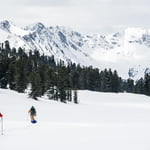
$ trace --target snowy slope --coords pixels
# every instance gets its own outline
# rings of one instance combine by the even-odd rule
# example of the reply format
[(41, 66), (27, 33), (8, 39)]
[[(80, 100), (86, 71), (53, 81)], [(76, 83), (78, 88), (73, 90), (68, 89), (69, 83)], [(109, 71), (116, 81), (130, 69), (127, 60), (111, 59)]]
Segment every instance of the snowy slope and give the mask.
[(49, 56), (54, 55), (57, 60), (62, 59), (67, 63), (72, 62), (79, 63), (86, 66), (93, 65), (94, 67), (98, 67), (102, 69), (107, 68), (118, 69), (119, 75), (125, 78), (131, 77), (135, 79), (139, 78), (143, 76), (146, 70), (149, 70), (150, 66), (149, 60), (150, 54), (150, 30), (141, 28), (128, 28), (122, 32), (106, 35), (97, 34), (89, 35), (84, 35), (72, 30), (72, 29), (63, 26), (49, 27), (44, 26), (43, 24), (39, 22), (34, 24), (29, 25), (24, 28), (20, 28), (15, 25), (11, 22), (7, 21), (2, 21), (4, 22), (0, 22), (0, 43), (6, 41), (4, 40), (9, 40), (12, 47), (17, 47), (15, 48), (21, 47), (25, 48), (27, 51), (32, 50), (39, 50), (40, 54), (44, 54)]
[[(39, 150), (50, 150), (48, 149), (59, 150), (61, 149), (66, 150), (84, 150), (82, 149), (90, 150), (94, 149), (95, 150), (142, 150), (149, 150), (150, 146), (149, 142), (150, 136), (150, 98), (146, 96), (142, 95), (129, 94), (125, 93), (119, 94), (106, 93), (102, 93), (86, 91), (79, 91), (79, 96), (80, 104), (64, 104), (57, 102), (53, 101), (49, 101), (41, 98), (39, 101), (37, 101), (27, 98), (27, 96), (23, 94), (19, 94), (13, 91), (0, 89), (0, 110), (4, 116), (4, 135), (0, 135), (0, 144), (1, 150), (11, 150), (9, 149), (18, 150), (30, 150), (34, 149)], [(31, 124), (29, 118), (27, 111), (33, 104), (37, 110), (37, 116), (38, 124)]]

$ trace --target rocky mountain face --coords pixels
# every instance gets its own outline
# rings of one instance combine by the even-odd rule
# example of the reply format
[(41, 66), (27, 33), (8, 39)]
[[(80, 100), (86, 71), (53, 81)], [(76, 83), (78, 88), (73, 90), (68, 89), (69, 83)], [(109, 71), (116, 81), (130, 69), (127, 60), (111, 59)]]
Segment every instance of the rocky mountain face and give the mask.
[(129, 28), (121, 32), (116, 33), (107, 35), (96, 34), (90, 35), (84, 35), (72, 30), (72, 29), (61, 26), (51, 27), (47, 27), (40, 23), (29, 25), (23, 28), (18, 27), (13, 23), (9, 21), (2, 21), (0, 24), (0, 43), (4, 42), (5, 40), (9, 40), (11, 47), (16, 47), (16, 48), (20, 47), (24, 48), (26, 52), (37, 50), (42, 54), (49, 56), (54, 55), (56, 60), (62, 59), (66, 63), (72, 62), (87, 66), (92, 65), (93, 67), (97, 67), (101, 69), (107, 68), (111, 68), (112, 70), (116, 69), (118, 71), (119, 75), (125, 78), (131, 77), (136, 79), (144, 76), (144, 73), (150, 73), (150, 63), (149, 59), (150, 55), (150, 30), (141, 28)]

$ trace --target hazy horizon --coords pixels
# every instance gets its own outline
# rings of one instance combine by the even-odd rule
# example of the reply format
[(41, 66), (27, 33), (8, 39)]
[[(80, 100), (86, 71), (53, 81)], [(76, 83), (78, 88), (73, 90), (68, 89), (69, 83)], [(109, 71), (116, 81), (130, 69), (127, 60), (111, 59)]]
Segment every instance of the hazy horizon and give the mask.
[(138, 27), (149, 28), (150, 19), (149, 21), (150, 8), (149, 10), (150, 1), (146, 0), (89, 0), (81, 0), (79, 1), (73, 0), (22, 0), (5, 0), (0, 6), (0, 20), (9, 20), (13, 22), (18, 26), (23, 27), (26, 25), (31, 24), (37, 22), (41, 22), (47, 26), (56, 26), (56, 25), (69, 27), (77, 31), (90, 34), (95, 33), (107, 34), (117, 32), (122, 30), (128, 27)]

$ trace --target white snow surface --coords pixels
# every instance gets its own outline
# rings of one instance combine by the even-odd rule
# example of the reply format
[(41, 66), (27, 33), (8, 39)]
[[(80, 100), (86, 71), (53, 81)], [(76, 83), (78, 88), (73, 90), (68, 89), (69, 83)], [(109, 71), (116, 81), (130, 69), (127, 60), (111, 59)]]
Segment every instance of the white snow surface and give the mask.
[[(71, 103), (67, 104), (48, 100), (44, 98), (41, 98), (37, 101), (31, 99), (25, 94), (21, 94), (14, 91), (0, 89), (0, 111), (4, 116), (4, 135), (0, 135), (0, 150), (50, 150), (89, 150), (150, 150), (150, 145), (149, 141), (150, 137), (150, 97), (139, 95), (123, 93), (116, 94), (85, 91), (78, 91), (79, 100), (80, 104), (75, 104)], [(37, 124), (31, 124), (30, 121), (28, 111), (33, 104), (37, 110)]]

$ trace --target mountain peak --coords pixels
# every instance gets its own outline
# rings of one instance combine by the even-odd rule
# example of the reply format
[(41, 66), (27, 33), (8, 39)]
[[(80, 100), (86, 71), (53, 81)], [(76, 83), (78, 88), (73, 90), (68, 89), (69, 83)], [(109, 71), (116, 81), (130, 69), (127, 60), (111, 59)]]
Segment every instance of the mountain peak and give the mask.
[(32, 24), (25, 27), (25, 30), (38, 31), (40, 31), (44, 29), (45, 27), (43, 23), (39, 22)]
[(6, 20), (2, 21), (0, 23), (0, 28), (8, 32), (10, 31), (9, 28), (10, 30), (11, 25), (14, 25), (13, 22)]

